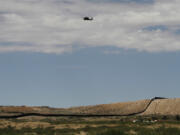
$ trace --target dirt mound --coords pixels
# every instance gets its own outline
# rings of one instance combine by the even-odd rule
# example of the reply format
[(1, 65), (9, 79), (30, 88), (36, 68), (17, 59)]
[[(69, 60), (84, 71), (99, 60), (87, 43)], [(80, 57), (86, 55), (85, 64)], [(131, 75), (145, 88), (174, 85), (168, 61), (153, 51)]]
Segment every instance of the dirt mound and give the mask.
[(156, 100), (151, 103), (151, 104), (144, 113), (141, 114), (143, 115), (148, 115), (152, 114), (163, 115), (180, 115), (180, 98), (176, 98), (174, 99), (170, 99)]
[[(154, 98), (152, 99), (143, 100), (132, 102), (126, 102), (109, 104), (105, 104), (90, 106), (84, 106), (68, 108), (60, 108), (40, 107), (33, 107), (21, 106), (17, 107), (9, 106), (1, 106), (0, 109), (0, 116), (12, 116), (16, 114), (26, 114), (35, 113), (35, 115), (33, 114), (35, 117), (37, 112), (37, 114), (48, 114), (53, 115), (51, 114), (60, 115), (114, 115), (127, 116), (140, 114), (141, 115), (152, 115), (156, 114), (161, 115), (180, 115), (180, 98), (172, 99), (164, 99)], [(28, 116), (32, 116), (30, 115), (25, 115)]]
[(0, 108), (0, 112), (3, 113), (28, 113), (33, 112), (33, 108), (32, 107), (20, 106), (3, 106), (1, 107)]
[(139, 112), (146, 108), (147, 104), (151, 101), (149, 100), (139, 100), (141, 101), (131, 102), (116, 103), (110, 104), (106, 104), (91, 106), (85, 106), (69, 108), (68, 110), (74, 114), (93, 114), (97, 115), (95, 114), (102, 115), (112, 115), (110, 114), (119, 115), (124, 115), (128, 114), (135, 113)]

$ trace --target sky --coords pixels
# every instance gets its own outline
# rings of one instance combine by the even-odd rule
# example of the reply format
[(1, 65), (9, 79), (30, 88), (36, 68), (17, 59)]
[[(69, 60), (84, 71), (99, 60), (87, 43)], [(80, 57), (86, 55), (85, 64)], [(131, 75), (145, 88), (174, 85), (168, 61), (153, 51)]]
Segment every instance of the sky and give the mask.
[[(80, 0), (0, 0), (0, 97), (0, 105), (19, 105), (40, 106), (63, 107), (102, 104), (117, 102), (133, 101), (143, 99), (151, 98), (157, 96), (172, 98), (180, 97), (180, 64), (179, 60), (180, 56), (180, 15), (179, 0)], [(84, 21), (83, 16), (89, 16), (95, 19), (92, 21)]]

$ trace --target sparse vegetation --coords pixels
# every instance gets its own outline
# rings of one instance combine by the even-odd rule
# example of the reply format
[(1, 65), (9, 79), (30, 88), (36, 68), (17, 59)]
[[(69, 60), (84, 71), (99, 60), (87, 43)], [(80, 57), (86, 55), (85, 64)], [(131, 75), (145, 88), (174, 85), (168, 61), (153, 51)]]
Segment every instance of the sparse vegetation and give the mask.
[(43, 115), (38, 115), (34, 116), (30, 115), (25, 117), (18, 117), (18, 119), (4, 119), (0, 119), (0, 135), (180, 135), (180, 116), (178, 115), (180, 111), (179, 108), (174, 111), (173, 107), (177, 107), (180, 102), (180, 100), (172, 99), (167, 100), (163, 100), (163, 104), (160, 104), (161, 108), (166, 108), (168, 103), (171, 102), (171, 104), (176, 105), (171, 107), (168, 111), (168, 113), (162, 109), (158, 110), (157, 114), (162, 114), (158, 115), (154, 114), (154, 108), (158, 106), (153, 101), (151, 105), (146, 112), (144, 112), (138, 115), (124, 115), (125, 114), (130, 114), (136, 112), (141, 112), (146, 107), (150, 100), (144, 100), (135, 102), (119, 103), (112, 104), (108, 105), (103, 105), (79, 107), (65, 109), (61, 108), (39, 107), (29, 107), (24, 106), (18, 107), (0, 107), (1, 118), (5, 115), (11, 116), (17, 114), (23, 113), (57, 114), (79, 114), (83, 113), (90, 114), (123, 114), (123, 117), (115, 115), (112, 117), (83, 117), (71, 117), (73, 116), (65, 117), (56, 117), (54, 115), (50, 117), (46, 117)]
[[(162, 120), (162, 116), (136, 116), (134, 117), (127, 117), (93, 118), (79, 118), (81, 119), (74, 117), (75, 118), (70, 117), (62, 118), (40, 118), (42, 119), (37, 118), (37, 119), (33, 118), (19, 119), (15, 119), (5, 120), (0, 121), (0, 135), (82, 135), (80, 134), (87, 135), (180, 135), (180, 122), (175, 120), (176, 116), (172, 117), (169, 117), (168, 122), (167, 120), (163, 121)], [(4, 126), (3, 121), (7, 124), (7, 123), (10, 124), (5, 127), (2, 126)], [(134, 119), (139, 120), (135, 123), (132, 123)], [(151, 121), (153, 120), (158, 120), (156, 119), (160, 120), (156, 122), (155, 123)]]
[(180, 133), (180, 129), (176, 128), (168, 128), (164, 127), (152, 128), (143, 127), (135, 125), (134, 126), (120, 125), (122, 126), (112, 127), (104, 126), (96, 127), (86, 126), (85, 128), (75, 129), (68, 128), (60, 129), (55, 129), (51, 127), (47, 128), (43, 128), (39, 127), (32, 129), (33, 128), (28, 128), (16, 129), (10, 126), (6, 128), (0, 129), (0, 134), (3, 135), (77, 135), (83, 132), (88, 135), (134, 135), (132, 134), (141, 135), (179, 135)]
[(180, 116), (178, 115), (176, 115), (176, 120), (179, 121), (180, 121)]

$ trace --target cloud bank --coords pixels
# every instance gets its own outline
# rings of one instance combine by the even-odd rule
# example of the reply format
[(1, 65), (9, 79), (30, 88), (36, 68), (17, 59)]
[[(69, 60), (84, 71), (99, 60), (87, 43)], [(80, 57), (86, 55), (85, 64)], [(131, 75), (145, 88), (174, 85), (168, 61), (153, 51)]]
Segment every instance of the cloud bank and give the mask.
[[(180, 7), (179, 9), (180, 1), (178, 0), (138, 0), (112, 0), (114, 1), (106, 0), (101, 0), (101, 2), (86, 0), (0, 0), (0, 52), (8, 52), (21, 51), (30, 52), (53, 53), (59, 54), (67, 52), (71, 52), (77, 48), (96, 47), (107, 46), (128, 49), (135, 49), (139, 51), (155, 52), (170, 51), (180, 51)], [(93, 16), (95, 21), (83, 21), (83, 16)]]

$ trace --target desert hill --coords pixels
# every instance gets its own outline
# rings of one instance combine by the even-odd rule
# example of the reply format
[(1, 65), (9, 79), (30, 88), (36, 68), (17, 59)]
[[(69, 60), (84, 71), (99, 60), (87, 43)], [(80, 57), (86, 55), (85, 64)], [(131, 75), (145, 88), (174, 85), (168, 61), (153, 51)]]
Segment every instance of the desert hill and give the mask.
[(151, 101), (149, 100), (139, 100), (141, 101), (129, 102), (115, 103), (109, 104), (105, 104), (90, 106), (85, 106), (69, 108), (70, 112), (77, 114), (90, 114), (107, 115), (113, 114), (116, 115), (125, 115), (133, 113), (137, 113), (141, 111), (146, 108), (147, 104)]
[(180, 115), (180, 98), (174, 98), (176, 99), (171, 99), (155, 100), (153, 101), (144, 113), (141, 114), (143, 115), (157, 114), (160, 115)]
[(130, 102), (124, 102), (109, 104), (105, 104), (90, 106), (85, 106), (66, 108), (59, 108), (41, 107), (37, 107), (17, 106), (0, 106), (0, 117), (9, 116), (20, 116), (25, 114), (25, 116), (36, 115), (42, 115), (49, 116), (47, 115), (53, 116), (53, 115), (57, 116), (64, 115), (118, 115), (122, 116), (139, 115), (156, 115), (154, 114), (163, 115), (180, 115), (180, 98), (170, 99), (166, 99), (152, 98), (154, 99), (138, 100), (140, 101)]

